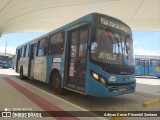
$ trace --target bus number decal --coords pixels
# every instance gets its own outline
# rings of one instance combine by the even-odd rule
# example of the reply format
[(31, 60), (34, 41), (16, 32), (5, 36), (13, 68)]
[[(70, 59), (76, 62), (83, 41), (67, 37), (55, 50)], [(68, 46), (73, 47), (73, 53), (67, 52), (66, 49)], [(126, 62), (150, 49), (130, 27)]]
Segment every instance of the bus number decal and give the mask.
[(99, 58), (103, 59), (114, 60), (115, 62), (116, 58), (116, 55), (106, 53), (102, 52), (100, 52)]

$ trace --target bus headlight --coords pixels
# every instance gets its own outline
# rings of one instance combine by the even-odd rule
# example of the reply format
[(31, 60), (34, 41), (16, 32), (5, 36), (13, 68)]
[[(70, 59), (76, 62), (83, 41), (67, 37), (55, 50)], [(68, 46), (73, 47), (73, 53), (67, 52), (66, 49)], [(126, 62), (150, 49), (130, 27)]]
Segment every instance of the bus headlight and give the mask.
[(100, 77), (100, 80), (101, 84), (106, 85), (106, 82), (104, 78), (102, 77)]
[(93, 78), (103, 85), (106, 86), (106, 82), (105, 78), (102, 77), (96, 73), (92, 71), (91, 74)]
[(98, 74), (97, 74), (93, 72), (92, 71), (92, 75), (97, 81), (99, 77)]
[(109, 81), (114, 82), (116, 81), (116, 77), (114, 76), (110, 76), (109, 79)]

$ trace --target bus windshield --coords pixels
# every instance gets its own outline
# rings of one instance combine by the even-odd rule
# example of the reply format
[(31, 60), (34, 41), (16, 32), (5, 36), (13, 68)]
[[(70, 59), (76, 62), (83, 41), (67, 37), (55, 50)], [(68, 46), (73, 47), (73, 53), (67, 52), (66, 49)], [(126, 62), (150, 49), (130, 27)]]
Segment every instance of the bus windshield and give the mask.
[(132, 66), (134, 65), (133, 54), (133, 43), (130, 35), (124, 35), (114, 32), (111, 31), (113, 30), (105, 30), (97, 28), (96, 33), (96, 35), (95, 40), (92, 41), (91, 46), (91, 59), (96, 61), (111, 64), (116, 64), (123, 65), (123, 64)]
[(0, 61), (3, 61), (8, 62), (9, 59), (8, 56), (0, 56)]

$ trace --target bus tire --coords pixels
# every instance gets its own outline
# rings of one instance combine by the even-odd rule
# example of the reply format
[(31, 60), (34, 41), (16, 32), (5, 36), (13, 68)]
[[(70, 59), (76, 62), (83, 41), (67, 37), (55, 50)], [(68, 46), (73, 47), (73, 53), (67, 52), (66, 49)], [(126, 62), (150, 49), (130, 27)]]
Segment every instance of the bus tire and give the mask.
[(61, 86), (61, 78), (59, 73), (57, 71), (56, 74), (55, 72), (51, 78), (52, 78), (52, 87), (55, 93), (60, 94), (64, 93), (63, 92), (63, 88)]
[(25, 78), (23, 74), (23, 68), (21, 66), (20, 71), (20, 79), (24, 80), (23, 79)]

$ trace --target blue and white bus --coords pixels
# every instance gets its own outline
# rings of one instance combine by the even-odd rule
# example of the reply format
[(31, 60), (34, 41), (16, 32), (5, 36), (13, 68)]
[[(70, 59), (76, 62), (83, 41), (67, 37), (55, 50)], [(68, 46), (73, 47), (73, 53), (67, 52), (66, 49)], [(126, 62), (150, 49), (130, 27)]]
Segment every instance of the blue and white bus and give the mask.
[(152, 56), (140, 55), (136, 55), (135, 58), (135, 74), (138, 76), (154, 76), (160, 78), (160, 56)]
[(60, 95), (63, 91), (65, 89), (76, 92), (81, 94), (102, 97), (119, 95), (131, 93), (135, 91), (135, 71), (133, 53), (133, 44), (132, 35), (130, 27), (121, 21), (112, 17), (105, 15), (96, 13), (92, 13), (70, 23), (36, 39), (35, 39), (17, 47), (16, 54), (15, 71), (20, 73), (20, 78), (28, 77), (34, 79), (47, 83), (52, 86), (53, 90)]
[(9, 68), (10, 66), (11, 61), (10, 63), (10, 57), (9, 56), (4, 54), (0, 54), (0, 67), (5, 68)]

